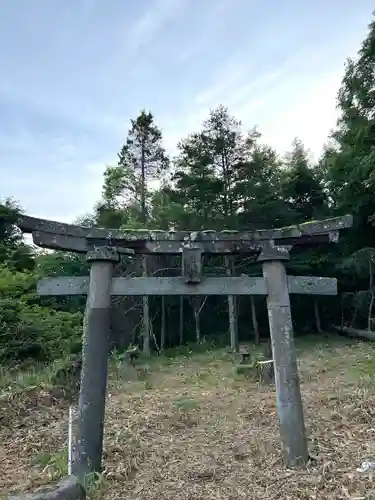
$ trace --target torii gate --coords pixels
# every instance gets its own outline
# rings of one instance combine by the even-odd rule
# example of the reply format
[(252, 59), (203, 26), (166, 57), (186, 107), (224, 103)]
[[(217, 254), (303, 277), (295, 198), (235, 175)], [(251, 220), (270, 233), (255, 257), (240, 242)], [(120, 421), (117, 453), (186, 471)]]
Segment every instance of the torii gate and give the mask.
[[(277, 406), (284, 457), (287, 466), (304, 465), (308, 460), (308, 455), (297, 365), (294, 345), (289, 293), (297, 293), (317, 295), (335, 295), (337, 291), (337, 279), (314, 277), (287, 277), (284, 264), (289, 258), (289, 250), (294, 246), (309, 246), (322, 243), (337, 243), (339, 236), (339, 231), (352, 226), (352, 215), (322, 220), (283, 228), (250, 232), (224, 231), (219, 232), (211, 231), (190, 232), (186, 231), (118, 230), (88, 228), (20, 215), (17, 225), (24, 233), (32, 233), (34, 243), (41, 247), (83, 253), (91, 264), (90, 277), (64, 277), (42, 279), (38, 285), (38, 295), (65, 295), (88, 294), (83, 333), (81, 385), (78, 408), (78, 432), (73, 469), (73, 473), (82, 479), (89, 471), (100, 471), (101, 467), (108, 364), (111, 295), (261, 295), (266, 295), (275, 374)], [(154, 277), (112, 278), (113, 266), (119, 259), (121, 254), (182, 254), (182, 277)], [(263, 277), (202, 277), (202, 254), (216, 254), (227, 255), (259, 253), (258, 260), (262, 265)]]

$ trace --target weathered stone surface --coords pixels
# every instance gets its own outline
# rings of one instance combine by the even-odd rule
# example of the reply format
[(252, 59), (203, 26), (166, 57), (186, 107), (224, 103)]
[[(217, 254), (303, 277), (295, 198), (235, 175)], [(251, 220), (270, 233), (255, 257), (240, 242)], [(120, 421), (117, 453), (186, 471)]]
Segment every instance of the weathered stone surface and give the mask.
[(186, 231), (175, 231), (139, 230), (126, 230), (95, 228), (90, 228), (22, 215), (19, 218), (17, 224), (22, 231), (31, 233), (35, 231), (95, 239), (130, 241), (143, 241), (147, 240), (156, 241), (211, 241), (215, 240), (240, 241), (268, 240), (273, 239), (295, 237), (299, 237), (303, 235), (310, 235), (327, 233), (346, 228), (351, 227), (353, 223), (352, 216), (348, 215), (328, 219), (321, 221), (313, 221), (276, 229), (267, 229), (250, 232), (231, 231), (226, 230), (219, 232), (209, 230), (192, 232)]
[(286, 248), (281, 247), (277, 247), (273, 245), (270, 244), (266, 244), (262, 249), (262, 250), (258, 258), (259, 262), (279, 260), (286, 260), (286, 261), (290, 259), (289, 252)]
[(113, 261), (100, 259), (92, 261), (91, 266), (89, 287), (83, 329), (82, 354), (82, 363), (79, 402), (78, 407), (77, 431), (72, 468), (75, 475), (81, 480), (91, 471), (100, 472), (101, 467), (107, 382), (108, 360), (110, 341), (110, 296), (113, 267)]
[(101, 228), (89, 228), (25, 216), (20, 216), (17, 225), (22, 231), (32, 233), (35, 244), (43, 247), (84, 252), (97, 246), (107, 246), (132, 249), (135, 253), (178, 254), (182, 252), (183, 245), (188, 242), (201, 242), (203, 253), (217, 253), (221, 254), (236, 253), (248, 253), (260, 251), (264, 241), (273, 241), (276, 246), (287, 245), (310, 245), (322, 242), (337, 242), (338, 231), (352, 226), (352, 215), (347, 215), (320, 221), (314, 221), (283, 228), (259, 230), (251, 232), (223, 231), (219, 232), (211, 231), (200, 231), (196, 232), (182, 231), (128, 230), (109, 230)]
[(193, 246), (185, 246), (183, 250), (182, 256), (183, 268), (182, 274), (186, 283), (193, 284), (197, 284), (201, 282), (202, 276), (202, 248)]
[(114, 248), (119, 254), (132, 255), (135, 253), (133, 249), (127, 248), (123, 246), (123, 242), (109, 241), (105, 239), (99, 240), (91, 240), (84, 237), (73, 236), (61, 234), (57, 234), (45, 232), (35, 231), (32, 234), (34, 244), (43, 248), (47, 248), (57, 250), (73, 251), (79, 253), (86, 253), (93, 250), (98, 246), (103, 246), (107, 245)]
[(59, 482), (55, 487), (44, 488), (32, 494), (20, 495), (17, 496), (9, 495), (8, 500), (86, 500), (86, 494), (84, 489), (75, 476), (70, 476)]
[(274, 383), (275, 379), (274, 368), (274, 364), (272, 359), (268, 360), (260, 361), (257, 362), (257, 371), (259, 382), (262, 384), (268, 385)]
[(81, 237), (72, 236), (38, 231), (33, 231), (32, 236), (34, 244), (42, 248), (46, 248), (54, 250), (59, 250), (72, 251), (80, 253), (86, 253), (90, 248), (86, 239)]
[(263, 274), (266, 282), (267, 296), (267, 305), (272, 346), (272, 352), (274, 363), (277, 407), (284, 458), (286, 465), (292, 467), (307, 464), (308, 454), (299, 381), (299, 377), (294, 344), (293, 330), (287, 279), (284, 263), (279, 259), (278, 261), (262, 261)]
[(114, 249), (110, 247), (104, 247), (98, 247), (93, 250), (89, 251), (86, 256), (86, 260), (89, 262), (98, 261), (107, 261), (115, 263), (119, 262), (119, 256), (115, 249)]
[[(185, 295), (189, 296), (196, 295), (204, 296), (209, 295), (266, 295), (265, 283), (263, 277), (240, 276), (242, 277), (203, 277), (200, 283), (186, 283), (183, 277), (155, 277), (113, 278), (111, 285), (111, 296), (117, 296), (152, 296)], [(44, 279), (38, 282), (37, 294), (41, 296), (84, 295), (88, 293), (89, 285), (89, 277), (59, 277)], [(337, 295), (337, 280), (333, 278), (311, 277), (297, 277), (289, 276), (288, 281), (288, 287), (289, 293), (296, 294), (321, 295)]]
[[(153, 240), (135, 241), (113, 240), (109, 241), (105, 239), (99, 240), (88, 239), (83, 237), (37, 232), (32, 233), (34, 243), (40, 247), (58, 250), (71, 251), (81, 253), (85, 253), (94, 248), (94, 246), (108, 245), (114, 247), (120, 254), (149, 254), (160, 255), (164, 254), (175, 255), (181, 254), (184, 245), (182, 241)], [(247, 240), (241, 241), (208, 240), (200, 242), (203, 253), (207, 254), (209, 253), (221, 255), (236, 254), (245, 254), (256, 253), (262, 250), (265, 241), (251, 241)], [(332, 239), (332, 233), (296, 237), (279, 240), (279, 246), (285, 246), (288, 250), (293, 246), (310, 246), (325, 243), (337, 243), (338, 239), (338, 231), (336, 239)]]
[(337, 278), (317, 277), (303, 277), (287, 276), (288, 287), (289, 293), (293, 294), (316, 295), (337, 295)]
[[(85, 295), (88, 293), (89, 285), (89, 276), (84, 277), (66, 277), (46, 278), (39, 281), (37, 285), (37, 295), (42, 296), (81, 295)], [(114, 284), (115, 279), (113, 279)]]

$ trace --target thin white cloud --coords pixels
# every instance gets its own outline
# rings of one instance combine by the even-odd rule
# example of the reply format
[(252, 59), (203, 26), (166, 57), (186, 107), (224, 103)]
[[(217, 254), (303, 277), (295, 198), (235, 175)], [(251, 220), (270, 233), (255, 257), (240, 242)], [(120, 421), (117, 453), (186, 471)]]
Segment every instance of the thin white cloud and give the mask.
[(137, 56), (140, 50), (153, 41), (156, 36), (168, 22), (172, 20), (183, 10), (187, 3), (187, 0), (155, 0), (146, 2), (145, 10), (130, 28), (123, 39), (122, 43), (124, 52), (128, 58), (133, 58)]
[(289, 149), (294, 138), (298, 136), (311, 152), (313, 157), (317, 160), (332, 128), (334, 128), (339, 114), (336, 98), (343, 74), (343, 69), (326, 74), (301, 90), (299, 94), (289, 95), (293, 100), (292, 105), (275, 116), (273, 120), (269, 120), (259, 124), (260, 130), (263, 134), (264, 141), (271, 143), (280, 153)]
[(195, 23), (190, 26), (188, 39), (188, 43), (179, 44), (172, 46), (163, 46), (163, 49), (168, 53), (168, 57), (172, 60), (174, 65), (180, 65), (189, 61), (195, 57), (198, 58), (213, 49), (217, 43), (217, 36), (221, 28), (225, 27), (228, 19), (227, 15), (236, 5), (241, 4), (241, 0), (208, 0), (200, 5), (200, 8), (206, 9), (197, 20), (202, 29), (197, 29)]
[[(256, 64), (260, 62), (255, 59), (250, 64), (246, 60), (243, 48), (238, 56), (228, 64), (222, 67), (214, 78), (217, 83), (205, 88), (196, 95), (194, 103), (201, 106), (210, 107), (223, 103), (230, 107), (234, 107), (243, 104), (244, 100), (248, 99), (252, 96), (261, 93), (263, 97), (267, 93), (270, 86), (274, 86), (288, 77), (288, 73), (307, 57), (306, 51), (300, 51), (288, 57), (278, 65), (269, 70), (264, 71), (259, 73)], [(310, 60), (317, 56), (313, 53), (308, 55)]]
[(220, 71), (214, 78), (215, 82), (210, 86), (200, 91), (196, 96), (194, 100), (194, 104), (200, 106), (216, 101), (222, 97), (225, 92), (227, 95), (228, 88), (233, 87), (248, 73), (248, 69), (245, 64), (235, 64), (231, 63)]

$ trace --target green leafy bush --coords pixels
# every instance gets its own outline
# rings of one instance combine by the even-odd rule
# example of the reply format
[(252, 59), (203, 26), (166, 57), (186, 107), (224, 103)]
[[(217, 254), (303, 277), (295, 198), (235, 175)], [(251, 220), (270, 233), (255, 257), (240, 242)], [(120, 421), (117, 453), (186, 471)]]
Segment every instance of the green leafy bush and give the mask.
[(78, 312), (74, 314), (55, 310), (50, 308), (37, 305), (38, 299), (35, 294), (37, 278), (30, 273), (18, 272), (13, 272), (7, 268), (1, 266), (0, 271), (0, 362), (21, 362), (31, 358), (35, 360), (46, 362), (61, 358), (72, 352), (77, 352), (80, 347), (82, 326), (82, 314)]

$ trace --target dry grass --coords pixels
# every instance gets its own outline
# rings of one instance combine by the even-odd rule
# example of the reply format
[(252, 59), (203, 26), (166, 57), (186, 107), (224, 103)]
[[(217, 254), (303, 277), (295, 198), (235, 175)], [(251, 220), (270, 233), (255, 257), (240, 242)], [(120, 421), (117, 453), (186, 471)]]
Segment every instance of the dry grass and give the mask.
[[(185, 358), (178, 358), (168, 363), (152, 363), (152, 374), (143, 376), (141, 380), (125, 381), (118, 375), (111, 378), (107, 410), (104, 465), (105, 469), (98, 488), (90, 498), (145, 500), (220, 499), (375, 499), (375, 473), (359, 474), (356, 470), (364, 460), (375, 457), (375, 430), (373, 420), (375, 409), (375, 390), (372, 380), (375, 374), (374, 349), (370, 344), (336, 345), (329, 348), (308, 348), (299, 354), (305, 415), (311, 455), (318, 460), (305, 470), (287, 471), (282, 463), (278, 431), (274, 389), (261, 387), (248, 379), (235, 375), (231, 360), (221, 351)], [(22, 392), (9, 403), (3, 394), (0, 407), (10, 420), (0, 427), (0, 454), (2, 469), (0, 481), (0, 494), (15, 488), (22, 490), (34, 489), (66, 473), (66, 453), (67, 407), (58, 400), (52, 405), (52, 395), (34, 390), (33, 394)]]

